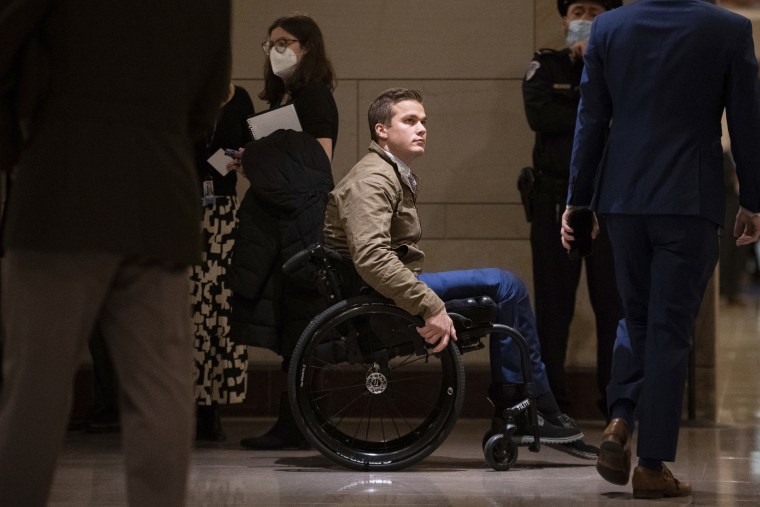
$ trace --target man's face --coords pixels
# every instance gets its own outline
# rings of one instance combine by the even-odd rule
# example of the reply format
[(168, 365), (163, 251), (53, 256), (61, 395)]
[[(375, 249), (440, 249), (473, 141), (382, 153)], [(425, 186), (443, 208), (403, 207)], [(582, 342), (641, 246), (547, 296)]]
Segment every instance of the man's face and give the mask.
[(375, 129), (381, 146), (408, 165), (414, 160), (424, 154), (426, 142), (426, 114), (422, 104), (413, 100), (403, 100), (392, 106), (393, 114), (389, 125), (376, 124)]
[(567, 14), (563, 19), (565, 29), (566, 31), (570, 22), (576, 20), (584, 20), (591, 21), (598, 15), (606, 11), (606, 9), (600, 4), (594, 1), (590, 1), (580, 0), (569, 5)]

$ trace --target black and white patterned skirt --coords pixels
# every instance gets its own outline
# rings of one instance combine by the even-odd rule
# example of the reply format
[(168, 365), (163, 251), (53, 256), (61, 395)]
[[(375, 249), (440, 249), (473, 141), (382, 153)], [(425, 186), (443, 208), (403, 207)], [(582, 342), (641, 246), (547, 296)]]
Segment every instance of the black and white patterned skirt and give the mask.
[(225, 277), (234, 244), (233, 232), (236, 224), (237, 199), (233, 197), (217, 198), (215, 205), (204, 207), (203, 227), (204, 249), (201, 264), (192, 267), (190, 271), (190, 285), (195, 335), (194, 345), (195, 381), (196, 402), (200, 405), (240, 403), (245, 399), (248, 361), (246, 346), (233, 343), (229, 340), (230, 290), (225, 283)]

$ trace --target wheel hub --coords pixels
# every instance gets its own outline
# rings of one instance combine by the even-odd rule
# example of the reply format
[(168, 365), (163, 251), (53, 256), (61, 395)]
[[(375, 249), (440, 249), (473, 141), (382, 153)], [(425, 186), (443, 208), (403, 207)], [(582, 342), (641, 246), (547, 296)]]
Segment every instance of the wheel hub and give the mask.
[(386, 390), (388, 382), (386, 376), (379, 371), (379, 366), (375, 364), (367, 373), (366, 382), (366, 389), (372, 394), (381, 394)]

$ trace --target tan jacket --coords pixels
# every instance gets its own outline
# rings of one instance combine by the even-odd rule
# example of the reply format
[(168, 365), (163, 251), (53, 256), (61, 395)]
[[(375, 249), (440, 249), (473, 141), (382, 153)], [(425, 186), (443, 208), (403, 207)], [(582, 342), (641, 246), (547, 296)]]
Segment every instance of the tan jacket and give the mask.
[(443, 309), (444, 303), (435, 293), (415, 276), (423, 270), (424, 254), (417, 245), (422, 233), (415, 202), (415, 196), (407, 179), (400, 174), (397, 167), (376, 143), (372, 141), (368, 152), (349, 172), (329, 195), (325, 220), (325, 244), (351, 259), (363, 280), (379, 293), (393, 300), (396, 305), (408, 312), (426, 319)]

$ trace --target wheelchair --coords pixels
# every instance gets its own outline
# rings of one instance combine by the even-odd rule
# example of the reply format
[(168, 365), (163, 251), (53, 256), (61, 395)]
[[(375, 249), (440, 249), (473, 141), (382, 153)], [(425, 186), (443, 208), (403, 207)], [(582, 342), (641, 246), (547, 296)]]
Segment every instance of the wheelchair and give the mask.
[(485, 347), (481, 340), (493, 332), (508, 334), (519, 346), (526, 398), (503, 412), (504, 428), (500, 433), (487, 432), (481, 445), (487, 464), (496, 470), (508, 470), (518, 459), (518, 445), (510, 438), (516, 429), (515, 418), (524, 412), (533, 431), (534, 441), (528, 448), (535, 453), (540, 449), (539, 431), (528, 347), (522, 335), (511, 327), (495, 323), (496, 304), (486, 296), (446, 302), (446, 308), (455, 325), (458, 340), (449, 342), (445, 350), (434, 354), (415, 329), (425, 324), (420, 317), (411, 315), (362, 284), (352, 265), (338, 253), (317, 243), (296, 254), (282, 266), (289, 275), (313, 280), (329, 306), (312, 320), (302, 333), (293, 352), (288, 372), (289, 401), (295, 420), (308, 441), (323, 455), (339, 465), (360, 471), (389, 471), (402, 469), (420, 461), (437, 449), (450, 433), (461, 411), (465, 390), (465, 375), (462, 354)]

